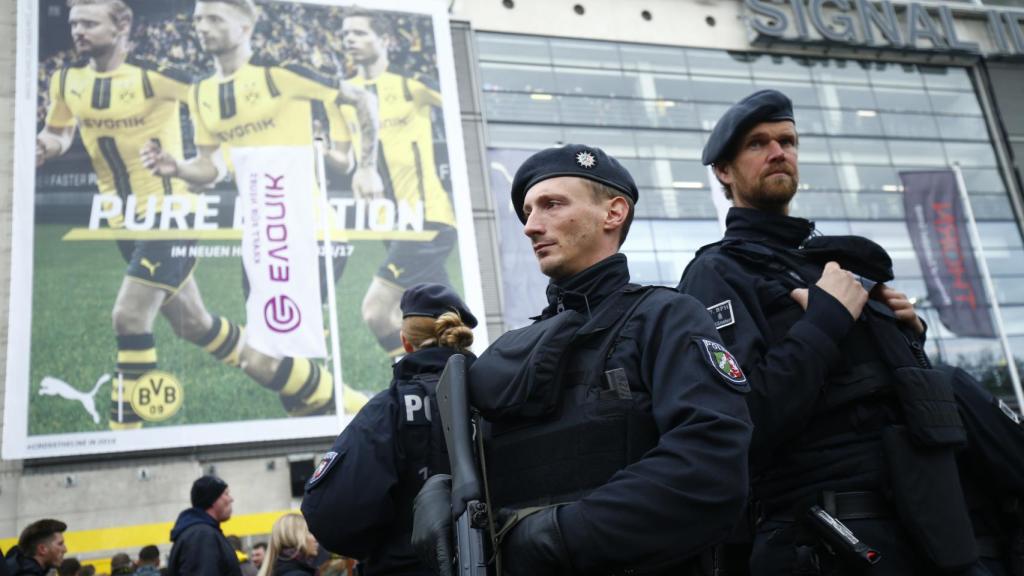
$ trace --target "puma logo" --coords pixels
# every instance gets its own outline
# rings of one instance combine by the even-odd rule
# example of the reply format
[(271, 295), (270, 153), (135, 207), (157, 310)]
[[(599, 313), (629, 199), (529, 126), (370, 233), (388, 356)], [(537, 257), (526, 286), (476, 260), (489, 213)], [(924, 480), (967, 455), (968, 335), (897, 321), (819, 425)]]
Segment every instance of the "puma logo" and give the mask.
[(396, 264), (392, 263), (388, 263), (387, 268), (393, 275), (396, 281), (404, 271), (404, 268), (399, 268)]
[(156, 270), (161, 264), (160, 262), (152, 263), (148, 258), (142, 258), (140, 264), (148, 270), (151, 277), (155, 277)]
[(100, 416), (96, 409), (95, 402), (95, 397), (100, 387), (112, 378), (110, 374), (102, 374), (89, 392), (81, 391), (67, 383), (55, 377), (45, 376), (41, 382), (39, 395), (56, 396), (66, 399), (80, 402), (87, 413), (91, 416), (94, 423), (99, 424)]

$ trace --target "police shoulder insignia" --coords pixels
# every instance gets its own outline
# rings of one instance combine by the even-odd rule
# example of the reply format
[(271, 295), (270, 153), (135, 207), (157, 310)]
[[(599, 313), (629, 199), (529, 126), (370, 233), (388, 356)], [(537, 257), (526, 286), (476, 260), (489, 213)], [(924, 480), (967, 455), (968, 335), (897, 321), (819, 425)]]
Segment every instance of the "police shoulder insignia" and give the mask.
[(734, 356), (722, 345), (714, 341), (701, 337), (700, 342), (703, 347), (706, 359), (710, 364), (713, 370), (723, 377), (726, 381), (743, 390), (748, 389), (747, 379)]
[(578, 165), (584, 168), (592, 168), (596, 166), (597, 160), (594, 154), (588, 151), (584, 150), (577, 153), (575, 158)]
[(998, 399), (998, 405), (1001, 411), (1016, 424), (1019, 425), (1021, 424), (1021, 419), (1019, 415), (1008, 405), (1001, 399)]
[(326, 474), (330, 470), (337, 459), (338, 453), (333, 451), (331, 451), (324, 454), (323, 456), (306, 485), (306, 489), (313, 488)]
[(708, 312), (711, 316), (716, 328), (720, 330), (725, 327), (735, 324), (735, 320), (732, 307), (731, 300), (727, 300), (707, 307)]

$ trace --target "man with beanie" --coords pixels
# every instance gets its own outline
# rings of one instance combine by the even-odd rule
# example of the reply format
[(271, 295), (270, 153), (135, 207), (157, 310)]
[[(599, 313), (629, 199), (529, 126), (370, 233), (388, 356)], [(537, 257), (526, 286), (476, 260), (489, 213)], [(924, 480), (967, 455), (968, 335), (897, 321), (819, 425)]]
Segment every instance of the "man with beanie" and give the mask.
[(226, 521), (231, 517), (233, 499), (226, 483), (215, 475), (205, 475), (194, 481), (191, 490), (192, 507), (181, 512), (171, 532), (173, 545), (168, 563), (169, 574), (184, 576), (242, 576), (239, 563), (230, 544), (220, 529), (220, 523)]
[[(539, 151), (518, 169), (512, 185), (512, 200), (543, 273), (550, 278), (548, 304), (532, 325), (503, 335), (476, 360), (468, 374), (469, 398), (486, 422), (483, 426), (486, 479), (499, 528), (502, 570), (510, 576), (641, 573), (650, 575), (691, 574), (704, 551), (729, 535), (744, 509), (747, 492), (747, 451), (752, 430), (744, 397), (749, 388), (744, 375), (721, 342), (711, 319), (699, 301), (666, 288), (630, 284), (626, 257), (619, 253), (634, 213), (639, 192), (631, 176), (614, 158), (592, 146), (571, 145)], [(451, 574), (451, 477), (437, 475), (429, 478), (416, 499), (413, 542), (422, 559), (441, 575)]]

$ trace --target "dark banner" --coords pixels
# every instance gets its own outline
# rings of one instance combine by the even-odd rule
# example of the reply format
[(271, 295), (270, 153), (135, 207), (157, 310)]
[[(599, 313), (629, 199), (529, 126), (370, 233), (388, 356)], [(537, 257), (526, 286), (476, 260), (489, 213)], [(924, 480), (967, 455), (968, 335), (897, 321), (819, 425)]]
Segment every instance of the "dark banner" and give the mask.
[(996, 337), (987, 300), (976, 261), (958, 191), (955, 173), (951, 170), (899, 172), (904, 188), (904, 205), (908, 228), (917, 257), (920, 262), (930, 301), (937, 310), (941, 321), (946, 328), (959, 336)]

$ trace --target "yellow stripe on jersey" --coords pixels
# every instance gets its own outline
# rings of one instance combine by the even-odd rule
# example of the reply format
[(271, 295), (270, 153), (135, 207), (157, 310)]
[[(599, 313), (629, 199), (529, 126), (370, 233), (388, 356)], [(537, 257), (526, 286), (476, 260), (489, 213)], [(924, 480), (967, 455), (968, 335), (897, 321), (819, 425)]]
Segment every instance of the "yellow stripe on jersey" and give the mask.
[(426, 94), (430, 89), (420, 82), (391, 72), (387, 72), (372, 80), (355, 78), (350, 81), (376, 93), (379, 110), (379, 139), (388, 174), (383, 176), (390, 179), (397, 200), (411, 207), (418, 204), (425, 207), (425, 220), (455, 226), (452, 203), (437, 174), (433, 146), (432, 122)]
[[(128, 61), (110, 72), (98, 72), (86, 65), (67, 67), (51, 75), (49, 90), (50, 103), (45, 124), (55, 128), (77, 127), (97, 177), (98, 187), (102, 194), (117, 194), (126, 200), (130, 194), (136, 196), (136, 215), (145, 215), (150, 198), (168, 194), (189, 195), (185, 183), (179, 180), (154, 176), (142, 166), (139, 153), (144, 144), (155, 139), (164, 150), (180, 158), (183, 154), (180, 104), (187, 100), (189, 84), (176, 74), (155, 69)], [(162, 201), (156, 201), (154, 211), (161, 211)]]

